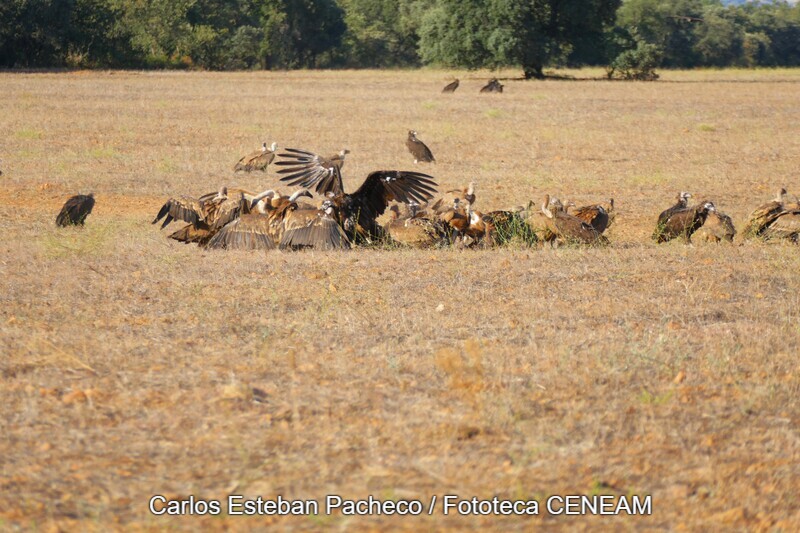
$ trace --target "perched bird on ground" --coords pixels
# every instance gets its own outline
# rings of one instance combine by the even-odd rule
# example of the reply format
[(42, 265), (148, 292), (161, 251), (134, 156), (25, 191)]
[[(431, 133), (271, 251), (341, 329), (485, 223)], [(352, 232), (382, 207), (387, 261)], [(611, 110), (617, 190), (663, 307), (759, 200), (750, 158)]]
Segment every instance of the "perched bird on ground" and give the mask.
[(485, 86), (480, 89), (479, 93), (490, 93), (494, 92), (501, 93), (503, 92), (503, 86), (496, 78), (492, 78)]
[(277, 148), (277, 143), (274, 141), (268, 149), (266, 141), (264, 142), (261, 149), (241, 158), (234, 167), (234, 171), (241, 171), (250, 172), (254, 170), (266, 171), (268, 166), (275, 159), (275, 151)]
[(320, 250), (347, 249), (351, 247), (350, 241), (337, 220), (335, 203), (331, 200), (325, 200), (316, 212), (302, 212), (298, 210), (291, 212), (290, 216), (286, 216), (284, 224), (285, 228), (280, 243), (281, 249), (300, 250), (310, 248)]
[(710, 201), (706, 201), (690, 207), (688, 206), (680, 207), (682, 197), (679, 197), (679, 203), (661, 213), (658, 219), (656, 228), (652, 238), (658, 243), (666, 242), (678, 237), (682, 238), (685, 242), (690, 243), (692, 234), (702, 227), (706, 220), (709, 214), (716, 211), (714, 204)]
[(714, 211), (709, 212), (705, 222), (694, 235), (709, 242), (719, 242), (723, 241), (732, 242), (736, 234), (736, 230), (731, 217), (715, 209)]
[(442, 93), (453, 93), (459, 87), (459, 83), (460, 83), (458, 79), (455, 79), (454, 81), (448, 84), (443, 88)]
[(426, 248), (442, 244), (446, 241), (447, 234), (443, 224), (439, 221), (419, 214), (417, 202), (408, 203), (408, 216), (401, 215), (399, 205), (391, 205), (390, 210), (390, 221), (383, 227), (394, 243), (414, 248)]
[(748, 222), (743, 231), (745, 238), (755, 238), (760, 237), (772, 223), (787, 212), (786, 206), (787, 192), (785, 188), (780, 188), (777, 192), (775, 198), (757, 207), (750, 215)]
[(589, 224), (601, 234), (610, 226), (614, 218), (614, 199), (610, 199), (608, 208), (600, 204), (585, 206), (575, 209), (571, 214)]
[(430, 149), (421, 141), (417, 137), (417, 132), (413, 130), (409, 130), (406, 145), (409, 151), (414, 158), (414, 163), (423, 162), (435, 162), (435, 159)]
[(65, 203), (56, 218), (56, 225), (63, 227), (74, 225), (84, 225), (85, 220), (92, 211), (95, 204), (95, 200), (92, 193), (85, 195), (76, 195), (69, 198)]
[(547, 220), (548, 228), (555, 236), (557, 241), (563, 242), (568, 244), (572, 243), (583, 244), (607, 244), (608, 240), (599, 232), (589, 224), (578, 218), (567, 213), (562, 204), (556, 199), (551, 199), (549, 195), (545, 195), (543, 202), (541, 206), (541, 210)]

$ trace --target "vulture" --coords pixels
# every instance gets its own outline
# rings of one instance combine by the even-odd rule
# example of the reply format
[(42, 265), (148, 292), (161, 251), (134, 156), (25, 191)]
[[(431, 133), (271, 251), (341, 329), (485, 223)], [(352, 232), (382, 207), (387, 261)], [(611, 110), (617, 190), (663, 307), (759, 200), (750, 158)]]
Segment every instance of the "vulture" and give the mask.
[(743, 231), (744, 237), (751, 238), (761, 237), (767, 228), (783, 215), (787, 212), (786, 205), (786, 198), (787, 192), (785, 188), (781, 188), (777, 191), (775, 199), (761, 205), (751, 213), (748, 223)]
[(384, 237), (385, 233), (376, 220), (386, 209), (390, 201), (405, 203), (415, 202), (422, 203), (432, 198), (437, 185), (432, 176), (414, 171), (381, 170), (370, 173), (359, 188), (352, 195), (344, 192), (340, 165), (331, 165), (325, 160), (311, 153), (298, 150), (287, 150), (288, 154), (281, 154), (282, 157), (295, 158), (295, 164), (278, 172), (289, 174), (280, 180), (293, 186), (316, 187), (316, 191), (332, 201), (333, 213), (346, 233), (353, 239), (357, 237), (367, 242)]
[(268, 149), (266, 142), (264, 142), (261, 149), (241, 158), (234, 167), (234, 171), (241, 171), (250, 172), (254, 170), (266, 171), (269, 164), (274, 160), (277, 147), (277, 143), (273, 142), (271, 146)]
[(418, 205), (413, 202), (408, 204), (409, 216), (402, 216), (397, 205), (390, 206), (390, 221), (385, 225), (384, 229), (392, 241), (403, 246), (415, 248), (427, 248), (447, 243), (447, 233), (443, 223), (418, 214)]
[(452, 193), (457, 195), (457, 197), (471, 205), (475, 203), (476, 199), (475, 190), (475, 182), (470, 182), (467, 188), (461, 189), (454, 189), (446, 191), (449, 195)]
[[(446, 209), (442, 209), (438, 215), (438, 220), (444, 224), (450, 230), (448, 231), (451, 242), (456, 242), (465, 235), (470, 225), (470, 221), (471, 217), (466, 208), (461, 207), (461, 200), (458, 198), (454, 198), (452, 206)], [(469, 206), (469, 202), (465, 205)]]
[(288, 167), (277, 172), (281, 174), (291, 174), (281, 179), (281, 181), (290, 181), (290, 184), (310, 182), (316, 183), (316, 193), (323, 194), (336, 188), (337, 182), (341, 183), (341, 170), (344, 164), (346, 155), (351, 152), (347, 149), (343, 149), (337, 154), (326, 158), (310, 152), (297, 149), (288, 148), (280, 156), (284, 161), (276, 162), (277, 166), (284, 166)]
[(459, 86), (459, 81), (460, 80), (456, 79), (454, 81), (448, 84), (443, 88), (442, 93), (454, 93)]
[(351, 246), (350, 241), (340, 225), (335, 215), (336, 209), (334, 201), (330, 200), (325, 200), (320, 208), (314, 212), (308, 212), (308, 210), (293, 210), (284, 217), (284, 231), (280, 243), (281, 249), (287, 249), (296, 250), (310, 248), (323, 250), (342, 249), (347, 249)]
[[(705, 223), (696, 233), (700, 238), (709, 242), (715, 242), (717, 243), (722, 241), (733, 242), (736, 231), (731, 217), (719, 211), (715, 210), (708, 213)], [(703, 204), (708, 203), (704, 200)]]
[(406, 145), (410, 153), (413, 155), (415, 164), (419, 162), (435, 162), (435, 159), (430, 149), (421, 141), (417, 137), (417, 132), (413, 130), (409, 130)]
[(613, 198), (609, 200), (609, 206), (607, 210), (604, 205), (596, 204), (582, 207), (577, 209), (570, 214), (591, 225), (597, 232), (602, 234), (612, 223), (615, 215), (614, 208), (614, 202)]
[(578, 218), (567, 213), (562, 204), (556, 199), (551, 200), (550, 196), (546, 195), (541, 206), (541, 210), (547, 220), (548, 229), (555, 235), (557, 239), (567, 243), (596, 244), (607, 244), (608, 240), (589, 224)]
[(279, 195), (272, 190), (266, 191), (254, 197), (250, 202), (248, 212), (231, 221), (221, 228), (209, 241), (207, 247), (214, 248), (248, 250), (267, 250), (276, 248), (283, 233), (284, 217), (289, 210), (297, 209), (298, 205), (295, 201), (301, 196), (312, 197), (306, 189), (301, 189), (288, 197)]
[(489, 93), (493, 92), (502, 93), (504, 87), (496, 78), (492, 78), (485, 86), (480, 89), (479, 93)]
[(92, 193), (85, 195), (76, 195), (69, 198), (65, 203), (56, 218), (56, 225), (63, 227), (74, 225), (84, 225), (85, 220), (92, 211), (95, 204), (95, 200)]
[(229, 197), (227, 187), (222, 187), (215, 197), (196, 199), (184, 196), (176, 198), (170, 198), (162, 207), (152, 222), (154, 225), (163, 218), (162, 229), (174, 220), (182, 220), (188, 224), (168, 237), (185, 243), (196, 242), (203, 246), (224, 226), (241, 215), (249, 212), (250, 205), (242, 191)]
[(786, 239), (796, 244), (800, 242), (800, 209), (789, 211), (776, 219), (763, 233), (763, 238), (767, 240), (772, 239)]
[(653, 239), (658, 243), (663, 243), (678, 237), (682, 237), (687, 243), (691, 241), (691, 237), (693, 233), (703, 226), (709, 214), (716, 211), (714, 204), (710, 201), (706, 201), (691, 207), (687, 206), (683, 207), (675, 206), (661, 213), (657, 222), (656, 230), (653, 235)]

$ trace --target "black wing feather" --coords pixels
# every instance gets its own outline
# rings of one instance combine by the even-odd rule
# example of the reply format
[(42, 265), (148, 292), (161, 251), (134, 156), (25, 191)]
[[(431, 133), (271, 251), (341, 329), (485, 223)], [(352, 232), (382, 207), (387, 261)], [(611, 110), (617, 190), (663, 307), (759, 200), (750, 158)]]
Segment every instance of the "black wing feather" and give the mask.
[(278, 174), (289, 174), (279, 179), (293, 186), (301, 186), (309, 189), (313, 188), (321, 195), (331, 192), (338, 194), (344, 193), (341, 174), (339, 167), (328, 160), (314, 153), (299, 149), (287, 148), (278, 156), (284, 160), (278, 161), (275, 165), (288, 167), (278, 171)]

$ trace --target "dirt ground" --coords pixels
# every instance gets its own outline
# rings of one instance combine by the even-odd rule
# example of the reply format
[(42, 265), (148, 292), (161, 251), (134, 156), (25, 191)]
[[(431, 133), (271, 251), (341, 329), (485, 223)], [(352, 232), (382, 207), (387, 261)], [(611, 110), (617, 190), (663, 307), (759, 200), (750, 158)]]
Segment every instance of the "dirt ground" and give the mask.
[[(655, 83), (505, 80), (504, 94), (478, 95), (490, 73), (426, 70), (261, 73), (87, 72), (0, 75), (0, 413), (0, 530), (94, 531), (125, 530), (397, 529), (800, 531), (800, 248), (735, 239), (734, 244), (654, 244), (650, 238), (657, 216), (681, 189), (713, 202), (742, 228), (750, 212), (782, 186), (800, 196), (800, 70), (667, 72)], [(236, 159), (266, 142), (329, 154), (348, 147), (344, 186), (352, 192), (371, 170), (416, 168), (403, 143), (408, 129), (416, 129), (438, 159), (436, 164), (416, 167), (435, 176), (442, 191), (477, 181), (477, 208), (485, 211), (525, 204), (548, 193), (583, 204), (615, 199), (618, 215), (607, 248), (506, 248), (487, 250), (356, 250), (326, 253), (206, 251), (172, 241), (150, 221), (169, 195), (199, 195), (229, 184), (258, 191), (279, 185), (274, 167), (265, 174), (233, 174)], [(428, 502), (433, 495), (539, 501), (539, 516), (446, 515), (400, 516), (155, 516), (147, 504), (157, 493), (168, 499), (282, 498), (323, 500), (328, 495)], [(651, 516), (549, 515), (543, 504), (552, 495), (652, 496)], [(56, 229), (53, 219), (67, 196), (94, 191), (97, 208), (82, 229)], [(454, 95), (439, 92), (455, 75), (463, 81)]]

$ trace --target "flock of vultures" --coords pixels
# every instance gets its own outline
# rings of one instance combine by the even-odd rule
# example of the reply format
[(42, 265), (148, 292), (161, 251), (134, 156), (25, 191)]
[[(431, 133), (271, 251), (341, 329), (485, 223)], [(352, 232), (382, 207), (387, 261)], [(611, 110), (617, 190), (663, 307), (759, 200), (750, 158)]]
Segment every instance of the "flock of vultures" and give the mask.
[[(546, 194), (541, 201), (512, 209), (483, 212), (476, 209), (476, 191), (474, 182), (439, 197), (434, 177), (423, 172), (402, 170), (377, 170), (369, 174), (358, 189), (350, 194), (343, 189), (342, 171), (348, 150), (326, 157), (301, 149), (287, 148), (277, 154), (277, 142), (268, 147), (265, 142), (261, 149), (240, 159), (233, 171), (267, 171), (269, 166), (278, 167), (279, 182), (296, 189), (287, 195), (271, 189), (258, 193), (226, 187), (198, 198), (183, 196), (170, 198), (163, 205), (152, 222), (164, 228), (175, 221), (183, 224), (168, 237), (184, 243), (195, 243), (204, 248), (251, 250), (347, 249), (354, 246), (385, 245), (419, 248), (453, 246), (466, 248), (495, 246), (513, 243), (528, 245), (549, 244), (605, 245), (609, 242), (604, 233), (615, 221), (614, 201), (578, 207), (573, 203)], [(676, 198), (676, 203), (661, 213), (656, 220), (653, 239), (657, 244), (680, 238), (688, 244), (694, 234), (711, 241), (733, 241), (736, 231), (730, 217), (719, 211), (710, 199), (690, 204), (691, 194), (682, 191)], [(743, 231), (746, 238), (800, 242), (800, 202), (781, 188), (774, 199), (756, 208)], [(82, 225), (96, 203), (92, 195), (77, 195), (68, 200), (55, 220), (59, 226)], [(435, 159), (430, 149), (418, 138), (416, 131), (409, 131), (406, 145), (415, 163), (434, 163)], [(378, 220), (388, 209), (390, 219), (381, 225)]]

